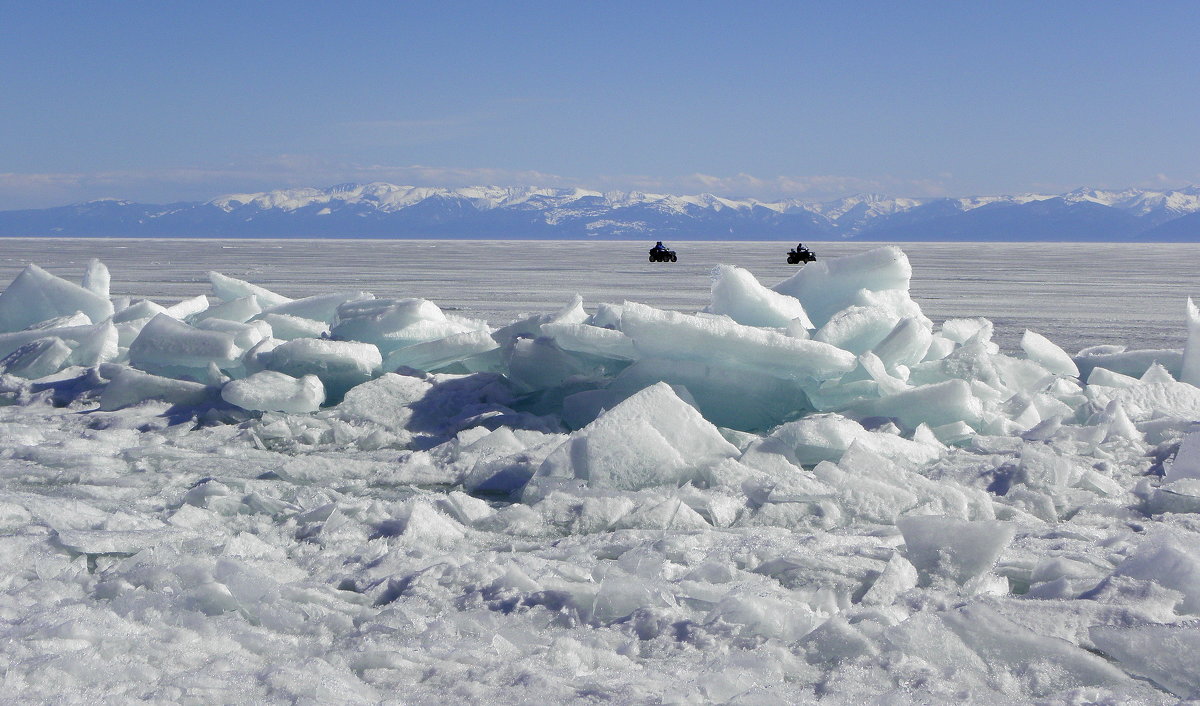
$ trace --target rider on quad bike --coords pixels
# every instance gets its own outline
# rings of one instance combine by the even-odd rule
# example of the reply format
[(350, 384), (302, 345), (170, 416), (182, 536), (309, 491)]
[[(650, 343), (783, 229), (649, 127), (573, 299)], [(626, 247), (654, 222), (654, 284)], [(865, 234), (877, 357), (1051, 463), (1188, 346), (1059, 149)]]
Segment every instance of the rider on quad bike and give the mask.
[(666, 248), (661, 241), (657, 241), (655, 246), (649, 250), (649, 262), (674, 262), (678, 260), (675, 252)]
[(816, 260), (815, 254), (810, 250), (804, 247), (801, 241), (794, 249), (789, 251), (787, 257), (788, 264), (797, 264), (801, 262), (812, 262)]

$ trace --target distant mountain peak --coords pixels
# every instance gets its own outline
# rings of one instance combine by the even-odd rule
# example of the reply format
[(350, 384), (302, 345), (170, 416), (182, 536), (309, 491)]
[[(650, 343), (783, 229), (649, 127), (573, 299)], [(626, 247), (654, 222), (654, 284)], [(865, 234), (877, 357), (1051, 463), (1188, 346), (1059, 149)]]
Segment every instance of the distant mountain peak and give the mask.
[(613, 238), (658, 236), (668, 239), (787, 239), (857, 238), (877, 240), (1018, 239), (1136, 239), (1144, 233), (1167, 234), (1174, 239), (1191, 239), (1190, 225), (1164, 230), (1158, 227), (1200, 212), (1200, 186), (1162, 191), (1081, 188), (1062, 194), (1028, 194), (950, 198), (897, 198), (878, 193), (863, 193), (823, 202), (732, 198), (707, 192), (685, 195), (640, 191), (599, 191), (573, 187), (509, 186), (426, 187), (375, 181), (222, 195), (207, 202), (157, 206), (107, 199), (54, 209), (0, 212), (0, 235), (72, 235), (335, 237)]

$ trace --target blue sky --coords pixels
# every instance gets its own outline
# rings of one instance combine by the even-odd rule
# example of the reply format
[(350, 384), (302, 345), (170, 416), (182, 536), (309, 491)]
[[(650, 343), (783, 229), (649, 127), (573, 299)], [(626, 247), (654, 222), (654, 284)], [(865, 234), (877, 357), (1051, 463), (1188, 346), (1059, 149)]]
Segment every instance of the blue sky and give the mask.
[(1200, 182), (1200, 3), (1190, 2), (893, 2), (843, 3), (763, 2), (523, 2), (519, 3), (221, 2), (22, 3), (0, 0), (0, 208), (41, 207), (106, 196), (153, 202), (206, 199), (223, 193), (374, 180), (437, 186), (478, 184), (567, 186), (820, 200), (868, 190), (900, 196), (962, 195), (1069, 190), (1080, 186), (1164, 188)]

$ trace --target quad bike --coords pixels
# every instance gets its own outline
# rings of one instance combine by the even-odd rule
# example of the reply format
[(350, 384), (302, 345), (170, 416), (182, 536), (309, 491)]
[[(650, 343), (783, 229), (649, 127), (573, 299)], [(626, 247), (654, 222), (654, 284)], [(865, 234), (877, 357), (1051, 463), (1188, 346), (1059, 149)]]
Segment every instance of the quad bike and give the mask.
[(813, 262), (816, 260), (815, 254), (810, 250), (806, 248), (794, 248), (788, 252), (787, 259), (787, 264), (795, 264)]
[(649, 251), (649, 262), (677, 262), (677, 257), (676, 252), (672, 250), (664, 249), (659, 250), (653, 249)]

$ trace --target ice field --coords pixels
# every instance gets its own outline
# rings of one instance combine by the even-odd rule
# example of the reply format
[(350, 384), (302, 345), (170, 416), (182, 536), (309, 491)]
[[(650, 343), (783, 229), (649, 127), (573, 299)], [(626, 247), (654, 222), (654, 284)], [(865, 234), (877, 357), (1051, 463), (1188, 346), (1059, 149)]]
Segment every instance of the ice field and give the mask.
[[(524, 313), (550, 311), (579, 293), (588, 306), (627, 299), (663, 308), (696, 311), (709, 303), (708, 275), (715, 265), (731, 264), (746, 268), (767, 284), (782, 281), (797, 269), (783, 262), (790, 242), (670, 242), (682, 259), (668, 268), (648, 264), (644, 242), (341, 240), (245, 240), (74, 238), (7, 238), (0, 241), (0, 285), (9, 282), (31, 261), (55, 273), (78, 273), (95, 257), (111, 268), (114, 292), (169, 303), (209, 290), (205, 271), (214, 270), (252, 281), (294, 298), (330, 291), (366, 290), (380, 297), (423, 297), (499, 327)], [(996, 340), (1015, 348), (1025, 327), (1044, 332), (1069, 351), (1100, 344), (1120, 344), (1135, 348), (1180, 347), (1184, 338), (1178, 313), (1187, 296), (1198, 296), (1190, 280), (1200, 246), (1187, 244), (999, 243), (908, 243), (903, 246), (916, 272), (911, 291), (927, 315), (935, 319), (984, 316), (995, 323)], [(841, 242), (812, 244), (822, 259), (863, 252), (874, 244)]]
[(554, 243), (7, 240), (0, 246), (0, 636), (0, 701), (219, 703), (534, 702), (715, 703), (1171, 703), (1200, 696), (1200, 521), (1200, 313), (1188, 301), (1194, 246), (1088, 246), (1088, 253), (1031, 246), (826, 244), (803, 269), (782, 264), (783, 244), (686, 243), (677, 264), (649, 265), (637, 244)]

